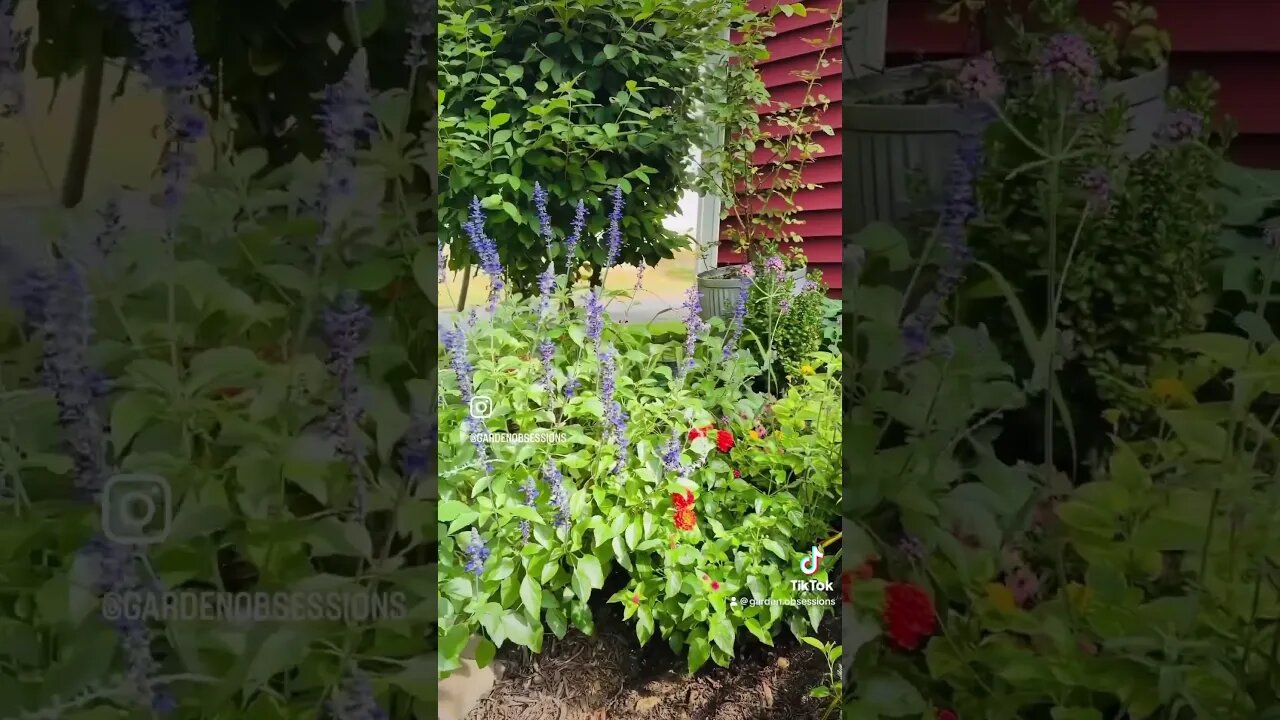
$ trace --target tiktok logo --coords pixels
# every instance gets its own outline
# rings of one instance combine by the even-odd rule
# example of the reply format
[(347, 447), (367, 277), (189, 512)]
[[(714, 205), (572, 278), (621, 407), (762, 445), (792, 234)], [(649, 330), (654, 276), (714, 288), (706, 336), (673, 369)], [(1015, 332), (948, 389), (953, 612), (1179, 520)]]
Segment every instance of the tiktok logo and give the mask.
[(816, 545), (811, 547), (810, 553), (802, 557), (800, 561), (800, 568), (802, 573), (806, 575), (813, 575), (818, 571), (820, 562), (824, 555), (820, 548)]

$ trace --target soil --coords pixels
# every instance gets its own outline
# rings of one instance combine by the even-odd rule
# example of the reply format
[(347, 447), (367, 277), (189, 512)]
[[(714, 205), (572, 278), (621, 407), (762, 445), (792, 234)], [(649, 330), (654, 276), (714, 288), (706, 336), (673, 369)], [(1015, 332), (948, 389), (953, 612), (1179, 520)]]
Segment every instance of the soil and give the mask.
[[(685, 658), (675, 655), (661, 638), (654, 638), (643, 648), (637, 642), (632, 624), (623, 622), (619, 608), (610, 605), (596, 610), (594, 637), (572, 629), (563, 640), (551, 639), (538, 656), (509, 646), (497, 656), (503, 670), (495, 689), (467, 716), (466, 720), (783, 720), (822, 720), (830, 700), (808, 698), (809, 690), (827, 682), (827, 662), (816, 649), (796, 641), (787, 630), (774, 640), (776, 647), (740, 640), (730, 668), (722, 668), (710, 663), (690, 678), (685, 674)], [(839, 617), (829, 617), (817, 635), (826, 642), (839, 641)], [(830, 717), (839, 718), (838, 709)]]

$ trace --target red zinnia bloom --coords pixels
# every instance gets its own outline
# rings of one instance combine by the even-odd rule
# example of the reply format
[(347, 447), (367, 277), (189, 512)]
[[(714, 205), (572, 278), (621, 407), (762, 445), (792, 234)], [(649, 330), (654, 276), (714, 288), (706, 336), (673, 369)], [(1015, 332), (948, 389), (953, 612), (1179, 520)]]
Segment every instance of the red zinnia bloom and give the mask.
[(733, 469), (733, 477), (736, 478), (741, 478), (741, 472), (737, 469)]
[(633, 604), (638, 605), (640, 604), (641, 600), (639, 595), (637, 594), (633, 594), (632, 600)]
[(720, 583), (717, 581), (712, 581), (711, 583), (711, 587), (713, 591), (721, 589), (720, 588)]
[(936, 627), (936, 619), (934, 607), (930, 596), (921, 588), (913, 584), (897, 582), (887, 586), (885, 592), (886, 599), (883, 617), (887, 632), (891, 640), (900, 647), (907, 650), (914, 650), (919, 646), (922, 640), (932, 634)]
[(694, 507), (695, 497), (692, 491), (686, 491), (686, 495), (682, 497), (678, 494), (672, 494), (672, 500), (675, 507), (673, 520), (675, 525), (678, 529), (686, 531), (693, 530), (696, 524), (696, 513)]
[(691, 428), (688, 433), (688, 440), (692, 442), (698, 438), (705, 436), (705, 431), (700, 428)]
[(717, 432), (716, 443), (717, 447), (720, 452), (727, 452), (734, 447), (735, 441), (731, 432), (726, 430), (721, 430)]

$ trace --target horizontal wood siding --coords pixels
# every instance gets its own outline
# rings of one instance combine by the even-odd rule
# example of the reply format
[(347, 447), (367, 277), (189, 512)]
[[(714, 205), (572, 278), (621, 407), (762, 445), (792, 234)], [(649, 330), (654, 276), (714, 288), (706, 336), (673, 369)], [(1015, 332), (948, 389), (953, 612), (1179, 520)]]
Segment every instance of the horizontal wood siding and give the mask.
[[(827, 38), (832, 12), (840, 7), (840, 0), (808, 0), (806, 16), (778, 17), (775, 26), (776, 35), (766, 41), (771, 56), (758, 66), (771, 98), (769, 105), (757, 109), (763, 113), (776, 112), (780, 105), (795, 106), (804, 100), (807, 82), (797, 74), (817, 71), (820, 77), (812, 89), (815, 99), (824, 98), (830, 102), (821, 122), (833, 128), (834, 134), (815, 133), (814, 140), (824, 148), (805, 169), (801, 179), (822, 187), (797, 193), (795, 203), (800, 209), (798, 223), (788, 228), (804, 238), (802, 247), (812, 269), (820, 270), (833, 296), (838, 297), (842, 286), (841, 253), (842, 144), (840, 134), (843, 118), (840, 104), (842, 96), (839, 28), (834, 34), (826, 53), (830, 65), (818, 69), (817, 64), (823, 48), (812, 41)], [(743, 259), (726, 240), (719, 248), (718, 264), (739, 264)], [(722, 239), (727, 230), (740, 226), (731, 211), (721, 225)], [(737, 209), (744, 213), (760, 210), (760, 200), (749, 200)], [(772, 155), (764, 149), (757, 151), (753, 159), (757, 165), (765, 165)], [(782, 0), (755, 0), (751, 7), (760, 11)], [(784, 131), (766, 120), (764, 129), (775, 136)]]
[[(1207, 73), (1221, 84), (1219, 111), (1236, 122), (1241, 133), (1232, 149), (1233, 159), (1245, 165), (1280, 168), (1280, 30), (1280, 0), (1214, 0), (1211, 7), (1202, 0), (1157, 0), (1151, 4), (1159, 11), (1159, 25), (1170, 33), (1174, 51), (1171, 61), (1172, 79), (1176, 84), (1195, 72)], [(963, 55), (973, 47), (967, 28), (939, 22), (934, 17), (938, 6), (930, 0), (891, 0), (887, 40), (890, 65), (908, 64), (922, 57), (930, 59)], [(1110, 0), (1081, 0), (1082, 14), (1096, 21), (1110, 17)]]

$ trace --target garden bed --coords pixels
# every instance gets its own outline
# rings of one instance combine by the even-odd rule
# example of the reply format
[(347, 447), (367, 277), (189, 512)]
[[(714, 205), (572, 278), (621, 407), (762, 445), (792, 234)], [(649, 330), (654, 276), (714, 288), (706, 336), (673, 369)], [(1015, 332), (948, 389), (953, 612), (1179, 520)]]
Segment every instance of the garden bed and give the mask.
[[(822, 718), (828, 701), (808, 697), (810, 691), (827, 681), (827, 664), (821, 653), (784, 633), (773, 648), (758, 642), (742, 643), (731, 669), (712, 666), (689, 677), (684, 673), (685, 659), (658, 639), (641, 648), (630, 625), (623, 620), (617, 606), (605, 606), (595, 611), (596, 632), (592, 637), (572, 629), (563, 640), (551, 640), (541, 654), (535, 655), (509, 644), (497, 657), (504, 669), (496, 688), (467, 716), (466, 720), (752, 720)], [(827, 643), (836, 641), (839, 622), (833, 615), (823, 625), (818, 637)]]

